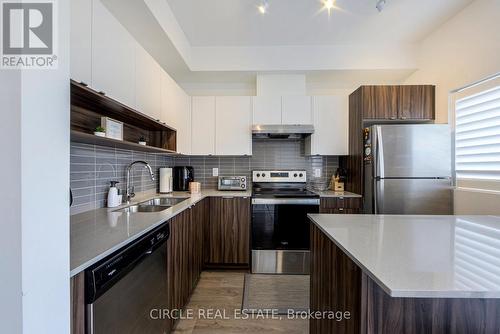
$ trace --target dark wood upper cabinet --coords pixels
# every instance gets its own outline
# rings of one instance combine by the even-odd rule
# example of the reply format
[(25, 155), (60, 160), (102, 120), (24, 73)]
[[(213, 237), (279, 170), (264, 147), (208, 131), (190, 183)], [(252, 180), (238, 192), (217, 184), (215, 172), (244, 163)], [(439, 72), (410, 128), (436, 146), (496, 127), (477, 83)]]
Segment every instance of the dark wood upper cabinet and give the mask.
[(431, 120), (435, 119), (435, 86), (429, 85), (405, 85), (399, 87), (399, 108), (398, 106), (399, 113), (398, 118), (404, 120), (408, 119), (409, 120), (413, 119), (418, 120)]
[(208, 227), (205, 231), (205, 263), (210, 264), (233, 265), (249, 265), (250, 245), (250, 199), (241, 197), (212, 197), (210, 200), (210, 221)]
[(361, 86), (361, 95), (363, 119), (397, 119), (398, 115), (398, 86)]
[(435, 118), (435, 86), (429, 85), (411, 85), (389, 86), (363, 86), (359, 88), (361, 91), (361, 100), (362, 118), (365, 120), (432, 120)]

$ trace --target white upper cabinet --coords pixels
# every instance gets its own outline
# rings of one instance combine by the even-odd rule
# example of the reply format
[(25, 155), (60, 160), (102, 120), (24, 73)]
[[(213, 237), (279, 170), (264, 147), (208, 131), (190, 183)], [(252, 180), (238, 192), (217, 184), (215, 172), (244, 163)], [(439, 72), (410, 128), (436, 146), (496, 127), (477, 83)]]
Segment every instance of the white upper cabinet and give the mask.
[(157, 120), (161, 120), (161, 75), (162, 69), (143, 47), (138, 44), (136, 46), (135, 66), (136, 72), (135, 86), (136, 106), (137, 110)]
[(92, 49), (92, 0), (73, 0), (70, 2), (71, 14), (70, 57), (70, 65), (71, 79), (72, 79), (78, 82), (83, 82), (89, 85), (92, 85), (91, 79), (92, 67), (91, 69)]
[(313, 97), (313, 123), (315, 131), (311, 136), (306, 138), (306, 144), (305, 146), (307, 155), (348, 155), (348, 96), (337, 96), (317, 96)]
[(177, 149), (178, 153), (187, 155), (191, 154), (191, 99), (184, 91), (184, 90), (175, 83), (172, 90), (172, 98), (171, 105), (173, 109), (174, 125), (177, 131), (176, 135)]
[(193, 96), (191, 104), (192, 108), (192, 112), (191, 116), (192, 120), (192, 131), (191, 135), (192, 139), (192, 148), (191, 155), (214, 155), (215, 153), (216, 105), (216, 98), (213, 96)]
[(160, 75), (160, 79), (161, 83), (160, 87), (161, 99), (161, 110), (160, 117), (161, 121), (165, 123), (170, 126), (175, 127), (175, 117), (173, 100), (174, 94), (173, 90), (174, 90), (175, 83), (173, 79), (162, 69)]
[(105, 92), (106, 95), (124, 104), (135, 108), (135, 56), (137, 43), (128, 32), (108, 10), (104, 6), (101, 1), (95, 0), (93, 4), (92, 47), (92, 87), (97, 90)]
[(164, 70), (160, 70), (160, 95), (161, 105), (160, 120), (170, 126), (176, 129), (176, 140), (177, 152), (183, 154), (191, 154), (191, 99)]
[(288, 95), (282, 97), (282, 124), (312, 124), (311, 107), (311, 96), (295, 95)]
[(223, 96), (221, 97), (216, 97), (216, 155), (251, 155), (252, 139), (251, 129), (252, 111), (252, 99), (248, 96)]
[(253, 124), (257, 125), (260, 124), (281, 124), (282, 112), (282, 105), (281, 96), (254, 96), (253, 99)]

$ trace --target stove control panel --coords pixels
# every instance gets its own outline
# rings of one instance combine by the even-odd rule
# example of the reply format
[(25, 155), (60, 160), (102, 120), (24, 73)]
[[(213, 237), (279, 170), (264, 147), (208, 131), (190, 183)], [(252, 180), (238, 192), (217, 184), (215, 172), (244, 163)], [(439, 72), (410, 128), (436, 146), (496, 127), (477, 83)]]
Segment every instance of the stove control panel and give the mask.
[(252, 178), (252, 182), (289, 182), (306, 183), (306, 171), (302, 170), (296, 171), (253, 171)]

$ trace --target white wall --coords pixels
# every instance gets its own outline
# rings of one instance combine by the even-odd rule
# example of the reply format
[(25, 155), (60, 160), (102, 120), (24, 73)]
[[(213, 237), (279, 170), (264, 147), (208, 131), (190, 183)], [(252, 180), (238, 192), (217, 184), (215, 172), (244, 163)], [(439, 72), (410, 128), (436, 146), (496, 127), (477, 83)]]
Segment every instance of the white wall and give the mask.
[(21, 115), (20, 111), (21, 105), (20, 90), (21, 76), (19, 71), (0, 71), (0, 88), (2, 92), (0, 96), (0, 114), (2, 118), (0, 125), (0, 151), (3, 158), (0, 167), (0, 178), (3, 189), (0, 199), (0, 212), (2, 212), (2, 219), (0, 219), (0, 270), (1, 283), (0, 290), (0, 333), (20, 333), (22, 329), (22, 302), (21, 298), (22, 288), (22, 273), (21, 222), (21, 144), (20, 137)]
[(0, 240), (0, 275), (2, 283), (0, 287), (0, 333), (69, 333), (70, 326), (69, 279), (69, 213), (68, 200), (69, 178), (69, 1), (57, 1), (59, 26), (58, 51), (59, 66), (57, 70), (0, 70), (0, 108), (3, 120), (0, 126), (0, 145), (4, 163), (0, 166), (1, 184), (3, 189), (0, 207), (2, 214)]
[[(499, 36), (500, 28), (500, 0), (476, 0), (434, 32), (423, 41), (418, 59), (419, 70), (409, 77), (405, 83), (410, 84), (429, 83), (437, 85), (436, 94), (437, 122), (444, 123), (448, 122), (448, 100), (450, 91), (474, 82), (491, 75), (500, 72), (500, 40)], [(455, 192), (455, 214), (500, 214), (500, 191), (484, 191), (470, 188), (485, 188), (492, 189), (491, 184), (479, 184), (472, 182), (466, 187), (458, 188)]]
[(417, 61), (419, 69), (406, 80), (405, 84), (437, 84), (436, 94), (437, 122), (442, 123), (448, 123), (448, 95), (450, 91), (486, 77), (500, 71), (500, 40), (499, 36), (500, 28), (500, 0), (476, 0), (427, 37), (422, 43)]

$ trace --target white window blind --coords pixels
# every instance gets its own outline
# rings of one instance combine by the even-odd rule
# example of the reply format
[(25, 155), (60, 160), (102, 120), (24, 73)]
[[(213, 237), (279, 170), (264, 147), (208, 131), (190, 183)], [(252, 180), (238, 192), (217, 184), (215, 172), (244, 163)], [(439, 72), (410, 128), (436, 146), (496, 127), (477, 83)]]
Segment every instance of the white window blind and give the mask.
[(456, 129), (455, 150), (456, 178), (466, 179), (500, 180), (500, 86), (495, 87), (457, 100), (455, 105)]

